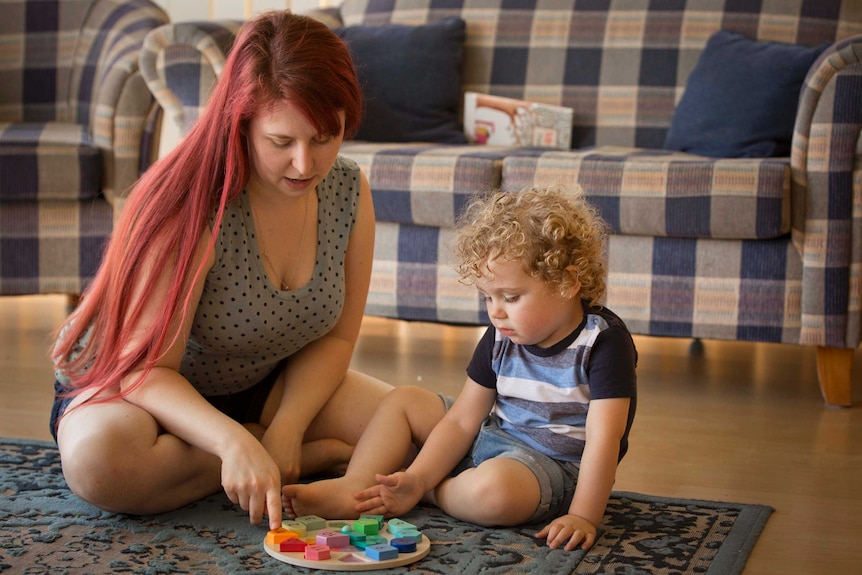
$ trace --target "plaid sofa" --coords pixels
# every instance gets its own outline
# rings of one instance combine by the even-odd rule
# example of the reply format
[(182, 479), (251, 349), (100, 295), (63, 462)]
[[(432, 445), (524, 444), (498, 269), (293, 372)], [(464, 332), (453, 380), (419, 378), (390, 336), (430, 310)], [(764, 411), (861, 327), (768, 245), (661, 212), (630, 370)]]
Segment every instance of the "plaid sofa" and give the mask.
[[(384, 317), (474, 325), (488, 321), (476, 293), (458, 282), (447, 252), (455, 219), (466, 197), (478, 190), (564, 183), (580, 185), (611, 225), (607, 305), (622, 316), (635, 334), (816, 345), (821, 387), (828, 404), (851, 404), (851, 364), (862, 339), (862, 176), (858, 147), (862, 112), (862, 4), (855, 0), (807, 0), (763, 3), (732, 0), (560, 0), (347, 0), (325, 15), (333, 26), (401, 24), (419, 25), (456, 15), (467, 21), (461, 89), (572, 107), (575, 120), (571, 151), (450, 144), (345, 142), (341, 152), (357, 161), (370, 179), (377, 216), (377, 241), (367, 313)], [(810, 71), (800, 99), (791, 158), (718, 159), (661, 150), (676, 105), (707, 39), (720, 28), (743, 33), (753, 38), (810, 45), (831, 44)], [(183, 22), (162, 27), (147, 36), (140, 67), (151, 89), (182, 130), (196, 120), (240, 22)]]
[(148, 31), (169, 21), (163, 10), (147, 0), (0, 0), (0, 206), (0, 295), (63, 293), (76, 296), (98, 267), (104, 242), (110, 233), (121, 196), (140, 174), (148, 137), (152, 135), (154, 100), (138, 72), (138, 51)]

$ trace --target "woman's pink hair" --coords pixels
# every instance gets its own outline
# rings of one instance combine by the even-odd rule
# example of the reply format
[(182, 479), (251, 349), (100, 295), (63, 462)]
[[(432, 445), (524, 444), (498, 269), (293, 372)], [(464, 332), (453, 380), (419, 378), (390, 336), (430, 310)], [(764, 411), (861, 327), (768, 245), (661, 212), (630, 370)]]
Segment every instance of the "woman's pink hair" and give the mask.
[[(202, 235), (215, 215), (209, 250), (213, 250), (226, 205), (237, 199), (249, 179), (250, 169), (245, 132), (251, 118), (282, 100), (294, 103), (322, 135), (341, 135), (340, 111), (345, 112), (344, 137), (355, 136), (361, 120), (362, 98), (352, 59), (345, 44), (324, 23), (285, 11), (273, 11), (259, 15), (240, 29), (210, 100), (196, 125), (176, 148), (149, 169), (136, 184), (125, 205), (94, 280), (83, 295), (79, 306), (61, 327), (51, 359), (70, 380), (75, 394), (88, 389), (109, 390), (102, 400), (121, 395), (119, 381), (141, 365), (146, 374), (158, 360), (169, 336), (173, 318), (189, 312), (190, 288), (204, 268), (194, 266), (194, 257)], [(160, 276), (171, 279), (163, 303), (152, 322), (132, 337)], [(93, 331), (85, 342), (81, 339), (89, 328)], [(143, 281), (142, 293), (134, 295)]]

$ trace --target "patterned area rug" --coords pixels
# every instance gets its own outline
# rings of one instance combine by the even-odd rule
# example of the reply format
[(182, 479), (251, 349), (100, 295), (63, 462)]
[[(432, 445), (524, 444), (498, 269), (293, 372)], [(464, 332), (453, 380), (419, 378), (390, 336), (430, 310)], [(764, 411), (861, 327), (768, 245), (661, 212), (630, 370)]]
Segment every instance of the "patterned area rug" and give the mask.
[[(171, 513), (140, 517), (102, 512), (74, 496), (63, 481), (57, 449), (50, 443), (0, 438), (0, 572), (9, 573), (77, 575), (111, 573), (142, 574), (244, 574), (319, 573), (309, 569), (292, 567), (266, 555), (261, 546), (267, 529), (249, 525), (246, 515), (222, 495), (210, 497)], [(515, 529), (487, 529), (452, 520), (434, 508), (420, 508), (402, 517), (418, 526), (432, 542), (430, 555), (415, 564), (384, 571), (388, 573), (453, 574), (463, 575), (531, 572), (546, 574), (693, 574), (722, 575), (739, 573), (773, 509), (767, 506), (690, 500), (675, 500), (617, 491), (611, 497), (599, 542), (588, 552), (551, 550), (533, 537), (539, 526), (527, 526)]]

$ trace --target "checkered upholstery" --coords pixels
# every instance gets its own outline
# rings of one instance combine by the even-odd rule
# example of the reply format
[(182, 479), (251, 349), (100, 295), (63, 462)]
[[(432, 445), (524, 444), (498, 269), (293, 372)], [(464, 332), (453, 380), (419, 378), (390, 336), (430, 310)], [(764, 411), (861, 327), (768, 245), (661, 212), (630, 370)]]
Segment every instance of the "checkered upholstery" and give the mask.
[(574, 109), (573, 149), (597, 145), (660, 148), (685, 83), (709, 37), (720, 28), (735, 31), (757, 39), (817, 45), (862, 33), (862, 7), (857, 0), (808, 0), (763, 2), (747, 0), (345, 0), (340, 9), (344, 25), (397, 23), (419, 25), (449, 16), (461, 16), (467, 23), (462, 89), (566, 106)]
[(0, 0), (0, 152), (0, 294), (66, 293), (79, 294), (87, 280), (94, 274), (123, 194), (138, 177), (148, 157), (149, 145), (153, 141), (154, 101), (138, 71), (138, 51), (146, 32), (169, 21), (162, 10), (147, 0)]
[[(454, 222), (466, 198), (475, 191), (559, 183), (579, 184), (610, 223), (608, 304), (639, 334), (796, 343), (856, 348), (862, 339), (862, 194), (857, 142), (862, 124), (862, 3), (854, 0), (801, 0), (794, 2), (751, 2), (740, 0), (345, 0), (340, 8), (341, 25), (421, 24), (456, 15), (468, 23), (462, 89), (568, 106), (574, 109), (573, 150), (512, 149), (464, 145), (345, 142), (341, 152), (359, 162), (371, 182), (378, 222), (372, 283), (366, 312), (387, 317), (470, 324), (488, 321), (474, 290), (458, 283), (449, 254)], [(834, 43), (813, 68), (802, 94), (791, 158), (716, 159), (660, 150), (677, 102), (708, 38), (719, 29), (733, 30), (758, 39), (807, 44)], [(192, 83), (171, 112), (181, 119), (203, 105), (208, 93), (202, 83)], [(165, 48), (149, 57), (161, 64), (148, 82), (166, 108), (173, 95), (159, 93), (173, 65)], [(200, 48), (171, 47), (184, 55), (176, 65), (211, 60)], [(176, 38), (181, 27), (201, 28), (200, 23), (177, 23), (167, 27)]]
[(227, 53), (240, 26), (241, 21), (212, 21), (185, 25), (181, 23), (161, 27), (147, 35), (139, 60), (142, 74), (150, 90), (180, 129), (183, 134), (195, 123), (209, 96), (213, 86), (224, 65)]

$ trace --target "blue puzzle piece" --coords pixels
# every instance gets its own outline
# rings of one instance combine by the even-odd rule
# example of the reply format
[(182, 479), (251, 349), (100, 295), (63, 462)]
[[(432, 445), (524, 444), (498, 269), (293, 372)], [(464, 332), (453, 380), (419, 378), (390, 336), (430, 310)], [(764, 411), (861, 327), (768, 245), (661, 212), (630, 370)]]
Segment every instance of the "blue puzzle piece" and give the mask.
[(372, 559), (379, 561), (394, 559), (398, 557), (398, 549), (388, 544), (380, 544), (366, 547), (366, 556)]

